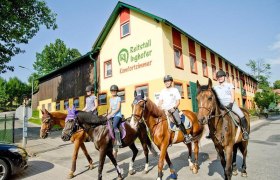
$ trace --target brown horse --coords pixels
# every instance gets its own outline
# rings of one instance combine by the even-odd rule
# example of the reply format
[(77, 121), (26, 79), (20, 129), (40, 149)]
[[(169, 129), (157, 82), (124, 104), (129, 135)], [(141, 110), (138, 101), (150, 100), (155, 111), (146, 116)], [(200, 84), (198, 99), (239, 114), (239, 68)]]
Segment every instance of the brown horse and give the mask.
[[(85, 131), (81, 129), (76, 133), (71, 136), (71, 142), (74, 143), (74, 149), (72, 157), (72, 164), (71, 169), (68, 175), (68, 178), (72, 178), (74, 177), (74, 173), (76, 169), (76, 163), (78, 155), (79, 148), (81, 147), (81, 148), (89, 163), (89, 169), (93, 169), (94, 168), (93, 161), (90, 156), (88, 152), (84, 143), (88, 137), (88, 135)], [(64, 129), (65, 123), (65, 119), (67, 115), (67, 114), (60, 112), (51, 112), (51, 113), (46, 110), (40, 112), (42, 112), (42, 121), (40, 133), (40, 137), (44, 139), (47, 138), (50, 131), (54, 125), (57, 125)]]
[[(224, 171), (225, 179), (231, 179), (232, 175), (237, 175), (236, 157), (237, 153), (237, 149), (241, 149), (240, 150), (243, 156), (242, 176), (247, 176), (246, 167), (246, 160), (248, 141), (242, 141), (242, 134), (239, 127), (235, 125), (235, 123), (232, 118), (239, 118), (228, 110), (221, 110), (219, 101), (215, 92), (212, 88), (212, 82), (210, 78), (208, 84), (209, 85), (200, 86), (199, 82), (197, 82), (197, 86), (198, 90), (197, 99), (199, 106), (198, 118), (200, 122), (204, 124), (208, 123), (209, 128), (210, 132), (210, 136), (220, 157), (221, 161)], [(249, 129), (250, 127), (249, 112), (242, 108), (241, 108), (245, 115)], [(226, 159), (224, 158), (226, 153)]]
[[(169, 130), (167, 118), (164, 111), (158, 108), (155, 103), (154, 103), (149, 99), (145, 97), (142, 90), (141, 95), (134, 94), (135, 98), (133, 104), (133, 113), (131, 121), (132, 123), (136, 123), (141, 122), (143, 119), (149, 129), (154, 143), (156, 144), (160, 151), (160, 156), (158, 164), (158, 180), (162, 180), (163, 173), (162, 171), (164, 163), (164, 159), (166, 160), (171, 172), (170, 178), (177, 179), (177, 175), (170, 160), (167, 150), (169, 145), (179, 143), (184, 141), (184, 137), (182, 132), (180, 131), (176, 139), (174, 132)], [(204, 128), (198, 122), (196, 115), (193, 112), (185, 110), (187, 111), (183, 111), (184, 115), (188, 117), (192, 124), (192, 128), (188, 129), (187, 128), (187, 132), (192, 134), (195, 147), (194, 148), (194, 154), (195, 160), (193, 165), (191, 161), (192, 151), (192, 143), (187, 144), (189, 152), (188, 161), (189, 159), (189, 164), (193, 173), (197, 173), (199, 168), (198, 163), (198, 159), (199, 147), (198, 145)]]
[[(116, 168), (118, 175), (118, 179), (122, 179), (122, 171), (119, 167), (113, 154), (113, 145), (114, 141), (111, 136), (107, 125), (104, 125), (107, 121), (106, 117), (101, 116), (100, 115), (98, 119), (94, 119), (95, 122), (103, 122), (103, 124), (95, 125), (95, 127), (92, 127), (92, 124), (90, 124), (92, 116), (85, 112), (79, 111), (76, 113), (75, 111), (76, 116), (67, 117), (67, 120), (61, 136), (64, 141), (67, 141), (71, 135), (79, 128), (76, 127), (82, 127), (87, 133), (91, 139), (94, 143), (95, 147), (99, 152), (98, 180), (102, 180), (102, 174), (104, 162), (107, 155), (111, 161)], [(137, 154), (138, 154), (138, 150), (136, 147), (134, 142), (138, 136), (143, 147), (144, 153), (146, 157), (145, 172), (146, 174), (148, 171), (148, 154), (150, 149), (153, 154), (157, 154), (156, 153), (148, 136), (147, 137), (146, 127), (140, 124), (137, 128), (138, 129), (134, 129), (125, 121), (126, 136), (122, 140), (122, 147), (128, 147), (132, 150), (133, 154), (131, 161), (129, 164), (129, 174), (134, 174), (136, 170), (133, 170), (133, 164)]]

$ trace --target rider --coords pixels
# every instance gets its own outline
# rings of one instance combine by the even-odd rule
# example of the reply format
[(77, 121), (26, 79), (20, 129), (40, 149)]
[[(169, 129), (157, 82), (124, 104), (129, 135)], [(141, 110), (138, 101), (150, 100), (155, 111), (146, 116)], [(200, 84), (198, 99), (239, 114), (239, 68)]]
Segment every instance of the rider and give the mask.
[(86, 93), (87, 95), (86, 100), (86, 104), (82, 111), (90, 112), (94, 115), (95, 115), (99, 114), (97, 112), (98, 103), (97, 98), (94, 94), (94, 90), (93, 86), (89, 85), (86, 88)]
[(122, 145), (120, 134), (120, 132), (118, 128), (120, 124), (122, 119), (121, 108), (121, 98), (118, 96), (117, 95), (118, 90), (119, 90), (117, 85), (113, 85), (110, 87), (110, 91), (112, 96), (110, 99), (110, 108), (107, 117), (108, 120), (112, 118), (113, 118), (113, 128), (115, 135), (115, 146), (121, 147)]
[(218, 78), (219, 85), (214, 86), (213, 88), (217, 94), (219, 100), (222, 105), (226, 108), (233, 111), (236, 114), (240, 117), (241, 125), (243, 140), (245, 140), (245, 141), (249, 139), (249, 135), (247, 131), (247, 122), (243, 112), (241, 110), (238, 106), (234, 101), (235, 99), (234, 86), (230, 83), (225, 82), (226, 74), (223, 70), (220, 70), (216, 73), (216, 77)]
[(186, 144), (190, 143), (192, 138), (191, 134), (188, 134), (185, 127), (183, 122), (181, 122), (181, 118), (180, 118), (178, 106), (179, 106), (181, 97), (179, 92), (177, 88), (172, 87), (173, 80), (172, 76), (168, 75), (166, 75), (163, 80), (166, 88), (163, 89), (160, 94), (158, 106), (172, 114), (176, 122), (175, 123), (178, 128), (183, 132), (185, 141)]

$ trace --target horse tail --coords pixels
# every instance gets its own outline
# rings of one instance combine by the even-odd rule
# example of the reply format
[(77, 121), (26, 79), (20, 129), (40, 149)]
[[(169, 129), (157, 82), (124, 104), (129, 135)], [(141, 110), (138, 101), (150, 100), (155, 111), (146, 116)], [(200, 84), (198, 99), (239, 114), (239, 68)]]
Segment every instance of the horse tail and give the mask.
[(147, 131), (146, 125), (144, 123), (140, 123), (140, 127), (141, 125), (143, 129), (145, 129), (146, 132), (144, 133), (147, 134), (146, 141), (148, 148), (154, 157), (158, 157), (158, 152), (155, 150), (153, 142), (151, 140), (151, 135), (149, 131), (148, 129)]

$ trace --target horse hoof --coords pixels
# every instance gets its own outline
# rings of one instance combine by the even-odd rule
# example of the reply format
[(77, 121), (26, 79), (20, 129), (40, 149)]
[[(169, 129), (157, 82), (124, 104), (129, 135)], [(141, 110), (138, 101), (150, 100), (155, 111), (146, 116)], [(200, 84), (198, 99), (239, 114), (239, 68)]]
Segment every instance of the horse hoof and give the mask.
[(123, 180), (123, 178), (122, 177), (118, 177), (118, 180)]
[(197, 174), (198, 173), (198, 169), (197, 168), (193, 168), (192, 172), (193, 174)]
[(129, 174), (132, 175), (136, 173), (136, 171), (134, 170), (129, 170)]
[(149, 171), (146, 171), (146, 170), (142, 173), (147, 174), (148, 174)]
[(176, 173), (172, 173), (170, 176), (170, 179), (177, 179), (177, 174)]
[(237, 176), (238, 174), (237, 170), (234, 170), (232, 173), (233, 176)]
[(248, 173), (241, 173), (241, 177), (248, 177), (247, 174)]
[(67, 179), (72, 179), (74, 176), (74, 174), (70, 173), (67, 177)]

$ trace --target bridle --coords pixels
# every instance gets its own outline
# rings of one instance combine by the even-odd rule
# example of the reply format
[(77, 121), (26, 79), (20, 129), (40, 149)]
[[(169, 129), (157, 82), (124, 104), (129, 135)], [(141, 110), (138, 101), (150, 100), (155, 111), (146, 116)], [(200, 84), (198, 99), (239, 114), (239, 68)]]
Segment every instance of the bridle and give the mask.
[(47, 127), (49, 128), (44, 128), (42, 129), (41, 127), (41, 131), (46, 133), (50, 133), (49, 132), (52, 126), (53, 120), (51, 117), (51, 115), (47, 115), (47, 117), (42, 120), (42, 123), (49, 125)]
[(136, 114), (132, 113), (132, 115), (130, 116), (132, 116), (138, 121), (140, 122), (138, 123), (143, 123), (141, 122), (146, 121), (144, 118), (144, 114), (146, 107), (146, 102), (148, 101), (141, 99), (139, 101), (135, 102), (133, 102), (133, 105), (136, 105), (140, 103), (140, 102), (144, 102), (143, 105), (144, 106), (140, 106), (142, 109), (141, 115)]

